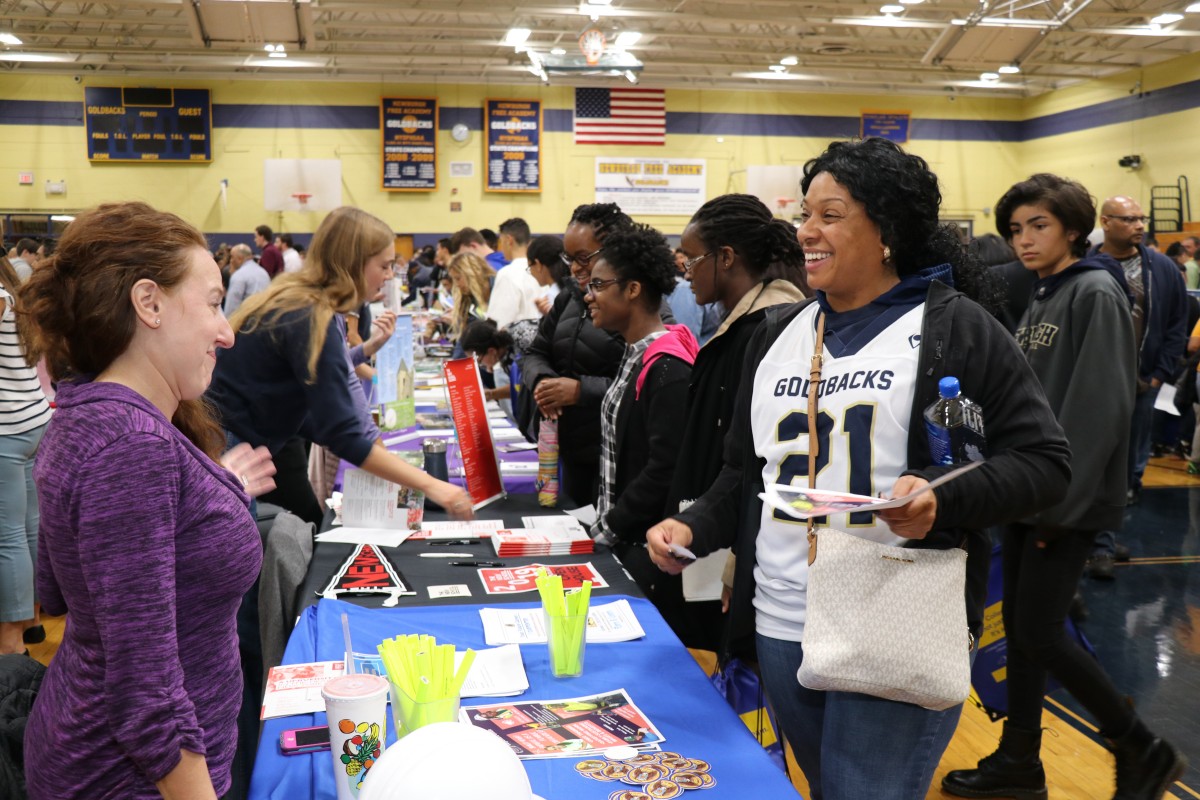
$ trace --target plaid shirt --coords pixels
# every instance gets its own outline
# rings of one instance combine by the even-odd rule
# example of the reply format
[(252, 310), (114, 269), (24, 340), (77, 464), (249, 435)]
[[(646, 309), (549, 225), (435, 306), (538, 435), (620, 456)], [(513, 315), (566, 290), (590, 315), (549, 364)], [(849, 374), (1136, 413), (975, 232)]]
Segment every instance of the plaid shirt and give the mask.
[(612, 494), (616, 479), (616, 467), (615, 456), (617, 432), (616, 428), (618, 412), (629, 383), (634, 378), (634, 372), (641, 368), (643, 355), (653, 341), (665, 334), (665, 330), (652, 333), (633, 345), (628, 345), (617, 375), (604, 396), (601, 409), (602, 436), (600, 466), (601, 485), (597, 503), (597, 521), (592, 528), (592, 537), (600, 543), (610, 545), (616, 542), (617, 537), (608, 526), (607, 518), (608, 513), (616, 499)]

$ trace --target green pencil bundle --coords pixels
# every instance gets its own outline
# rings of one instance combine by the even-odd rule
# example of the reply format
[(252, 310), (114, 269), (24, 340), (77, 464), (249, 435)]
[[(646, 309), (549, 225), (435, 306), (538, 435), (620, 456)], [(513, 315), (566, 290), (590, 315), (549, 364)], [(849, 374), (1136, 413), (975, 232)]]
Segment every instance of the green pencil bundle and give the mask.
[(438, 645), (434, 637), (414, 634), (385, 640), (377, 647), (392, 687), (393, 713), (396, 719), (398, 737), (402, 737), (416, 729), (435, 722), (452, 721), (457, 717), (461, 690), (475, 657), (475, 651), (468, 649), (459, 668), (455, 671), (455, 647), (451, 645)]
[(564, 593), (561, 576), (547, 574), (542, 569), (536, 580), (545, 615), (548, 647), (552, 672), (555, 677), (572, 677), (581, 675), (591, 589), (591, 581), (583, 581), (580, 589)]

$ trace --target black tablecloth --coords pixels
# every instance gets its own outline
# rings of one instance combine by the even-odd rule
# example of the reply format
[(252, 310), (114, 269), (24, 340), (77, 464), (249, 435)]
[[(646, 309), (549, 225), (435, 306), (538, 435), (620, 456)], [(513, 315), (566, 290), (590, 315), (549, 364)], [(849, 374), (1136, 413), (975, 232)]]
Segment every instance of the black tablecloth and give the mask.
[[(473, 594), (464, 597), (438, 598), (436, 604), (468, 604), (535, 601), (536, 593), (486, 595), (476, 568), (449, 566), (451, 559), (421, 558), (420, 553), (446, 552), (471, 553), (474, 560), (502, 562), (506, 566), (518, 566), (535, 563), (550, 564), (591, 563), (609, 585), (608, 589), (594, 589), (593, 596), (601, 597), (610, 594), (641, 597), (642, 593), (608, 547), (597, 545), (595, 554), (586, 555), (547, 556), (499, 559), (489, 539), (480, 539), (477, 545), (430, 546), (426, 540), (407, 541), (398, 547), (380, 548), (401, 573), (405, 583), (417, 594), (399, 597), (398, 606), (431, 605), (428, 587), (452, 584), (467, 584)], [(301, 608), (314, 604), (335, 573), (354, 551), (356, 545), (317, 542), (300, 597)], [(503, 519), (509, 527), (523, 527), (521, 517), (556, 513), (539, 506), (535, 495), (521, 494), (491, 504), (477, 511), (477, 517), (483, 519)], [(340, 595), (339, 599), (366, 607), (382, 607), (385, 596), (378, 594)], [(426, 513), (429, 520), (446, 519), (445, 514)], [(328, 514), (322, 529), (328, 529), (333, 514)]]

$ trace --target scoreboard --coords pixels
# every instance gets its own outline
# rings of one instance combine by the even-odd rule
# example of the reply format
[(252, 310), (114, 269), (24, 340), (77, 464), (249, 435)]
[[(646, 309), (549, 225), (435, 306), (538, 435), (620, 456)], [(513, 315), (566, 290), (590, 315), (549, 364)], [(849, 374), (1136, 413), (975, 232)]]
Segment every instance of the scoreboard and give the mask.
[(210, 90), (130, 87), (87, 87), (85, 91), (85, 122), (89, 161), (211, 162), (212, 156)]

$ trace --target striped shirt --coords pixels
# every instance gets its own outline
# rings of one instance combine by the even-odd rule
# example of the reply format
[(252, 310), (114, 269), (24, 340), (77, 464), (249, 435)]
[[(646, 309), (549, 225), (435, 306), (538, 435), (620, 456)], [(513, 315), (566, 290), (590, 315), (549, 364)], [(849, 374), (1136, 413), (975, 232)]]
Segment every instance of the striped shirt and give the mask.
[(0, 318), (0, 435), (16, 435), (40, 427), (49, 421), (51, 412), (34, 368), (26, 363), (23, 348), (18, 336), (12, 297), (0, 287), (0, 306), (4, 307)]

